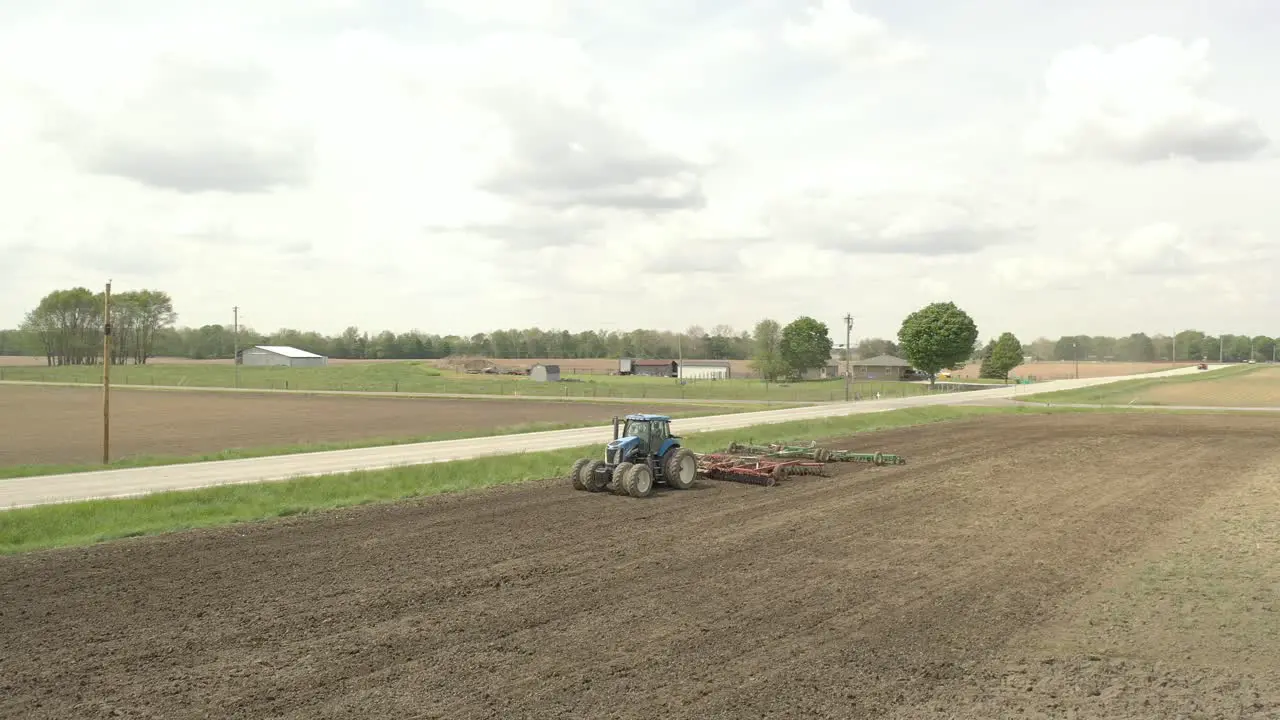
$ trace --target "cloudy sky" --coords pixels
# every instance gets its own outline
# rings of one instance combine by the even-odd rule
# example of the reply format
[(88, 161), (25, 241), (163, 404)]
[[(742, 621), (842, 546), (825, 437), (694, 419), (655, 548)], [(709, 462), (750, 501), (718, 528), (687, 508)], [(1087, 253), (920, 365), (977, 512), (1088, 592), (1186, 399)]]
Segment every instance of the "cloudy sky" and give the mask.
[(1072, 3), (980, 0), (225, 0), (217, 3), (176, 0), (0, 0), (0, 327), (14, 326), (48, 289), (73, 286), (167, 289), (185, 325), (230, 321), (232, 305), (259, 331), (285, 326), (336, 332), (345, 326), (468, 333), (500, 327), (669, 328), (813, 315), (836, 327), (852, 311), (857, 335), (893, 335), (905, 313), (936, 300), (953, 300), (973, 314), (983, 335), (1204, 331), (1280, 334), (1275, 272), (1280, 254), (1280, 93), (1275, 91), (1280, 12), (1274, 0), (1084, 0)]

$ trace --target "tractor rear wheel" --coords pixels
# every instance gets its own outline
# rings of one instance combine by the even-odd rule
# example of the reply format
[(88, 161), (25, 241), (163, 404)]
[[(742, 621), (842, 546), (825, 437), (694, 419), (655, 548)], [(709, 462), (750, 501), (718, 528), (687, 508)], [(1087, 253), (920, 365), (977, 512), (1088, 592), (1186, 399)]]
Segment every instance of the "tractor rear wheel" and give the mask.
[(628, 493), (626, 486), (626, 478), (628, 473), (634, 465), (629, 462), (623, 462), (615, 467), (613, 474), (613, 486), (612, 493), (619, 495), (627, 495)]
[(692, 488), (697, 476), (697, 458), (690, 449), (682, 447), (673, 449), (664, 460), (663, 467), (664, 480), (669, 487), (682, 490)]
[(598, 471), (605, 464), (603, 460), (596, 459), (588, 462), (582, 469), (581, 473), (582, 483), (587, 491), (592, 492), (598, 492), (602, 491), (607, 483), (607, 479), (601, 477)]
[(585, 490), (586, 488), (582, 481), (582, 469), (591, 462), (589, 458), (581, 458), (574, 463), (570, 472), (570, 479), (575, 490)]
[(654, 477), (648, 465), (636, 464), (627, 473), (625, 479), (626, 493), (633, 497), (640, 498), (647, 497), (652, 494), (654, 487)]

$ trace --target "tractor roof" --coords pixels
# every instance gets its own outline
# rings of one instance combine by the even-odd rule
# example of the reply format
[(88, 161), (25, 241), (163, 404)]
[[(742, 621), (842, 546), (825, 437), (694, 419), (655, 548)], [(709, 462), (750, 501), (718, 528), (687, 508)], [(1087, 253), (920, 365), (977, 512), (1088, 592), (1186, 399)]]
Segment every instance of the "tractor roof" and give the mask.
[(642, 413), (638, 414), (630, 414), (626, 416), (625, 420), (638, 421), (665, 421), (670, 420), (669, 416), (653, 414), (647, 414)]

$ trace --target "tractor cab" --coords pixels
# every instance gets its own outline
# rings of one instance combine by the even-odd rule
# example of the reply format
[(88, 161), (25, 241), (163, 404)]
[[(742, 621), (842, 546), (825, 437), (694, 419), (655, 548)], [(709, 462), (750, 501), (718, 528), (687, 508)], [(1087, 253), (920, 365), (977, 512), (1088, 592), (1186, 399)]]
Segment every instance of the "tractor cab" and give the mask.
[(608, 445), (607, 462), (613, 464), (628, 461), (632, 462), (643, 461), (652, 456), (662, 455), (666, 448), (667, 441), (673, 439), (670, 430), (670, 417), (650, 414), (633, 414), (625, 417), (621, 423), (617, 417), (614, 423), (614, 440)]

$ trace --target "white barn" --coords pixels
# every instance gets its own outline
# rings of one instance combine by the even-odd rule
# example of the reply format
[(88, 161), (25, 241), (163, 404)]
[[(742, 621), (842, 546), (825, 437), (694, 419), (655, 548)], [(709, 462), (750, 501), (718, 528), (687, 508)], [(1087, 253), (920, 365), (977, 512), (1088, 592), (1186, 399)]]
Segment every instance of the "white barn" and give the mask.
[(678, 369), (678, 374), (680, 379), (709, 379), (713, 380), (728, 379), (731, 374), (731, 365), (728, 361), (714, 360), (683, 360)]
[(327, 365), (327, 357), (289, 346), (255, 346), (241, 351), (239, 363), (245, 366), (319, 367)]

